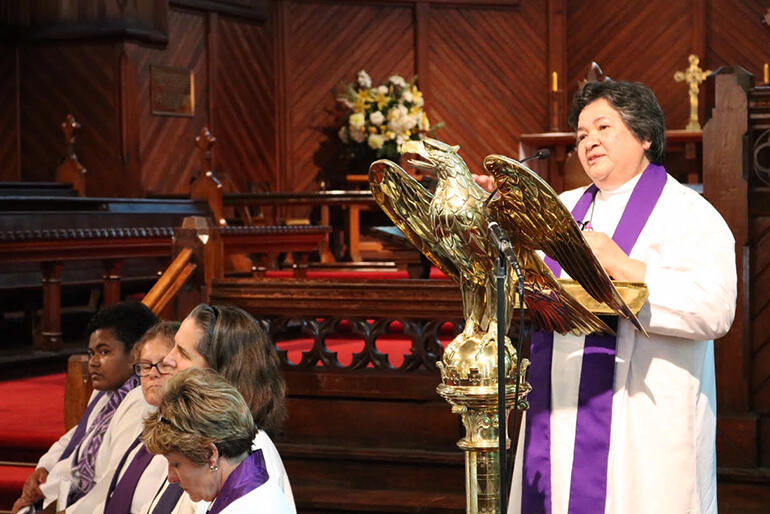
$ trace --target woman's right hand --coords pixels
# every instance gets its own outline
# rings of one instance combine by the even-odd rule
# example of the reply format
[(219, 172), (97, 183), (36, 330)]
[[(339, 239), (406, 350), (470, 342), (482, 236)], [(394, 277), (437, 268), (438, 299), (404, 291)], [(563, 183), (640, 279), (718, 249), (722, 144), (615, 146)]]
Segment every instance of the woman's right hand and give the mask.
[(475, 182), (485, 190), (490, 193), (495, 190), (496, 186), (494, 179), (491, 175), (486, 175), (472, 174), (473, 178)]
[(36, 469), (27, 479), (24, 484), (21, 497), (14, 503), (11, 513), (16, 514), (20, 509), (26, 506), (31, 505), (44, 498), (44, 495), (39, 485), (46, 482), (48, 474), (48, 470), (42, 467)]

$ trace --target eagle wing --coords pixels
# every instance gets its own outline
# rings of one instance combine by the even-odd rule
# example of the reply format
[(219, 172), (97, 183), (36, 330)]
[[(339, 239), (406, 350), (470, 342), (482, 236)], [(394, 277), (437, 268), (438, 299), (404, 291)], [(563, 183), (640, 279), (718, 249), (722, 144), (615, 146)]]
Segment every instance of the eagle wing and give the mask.
[(484, 168), (494, 176), (500, 196), (490, 203), (489, 209), (500, 225), (510, 233), (517, 243), (530, 250), (541, 250), (556, 261), (595, 299), (606, 304), (621, 315), (631, 321), (642, 333), (646, 333), (641, 324), (612, 283), (610, 278), (588, 245), (574, 219), (552, 188), (534, 172), (514, 159), (499, 155), (489, 155), (484, 160)]
[(396, 163), (385, 159), (372, 162), (369, 171), (369, 185), (375, 199), (382, 209), (415, 247), (426, 256), (438, 268), (449, 277), (459, 281), (460, 274), (452, 259), (441, 250), (435, 231), (430, 221), (429, 206), (434, 196)]
[(563, 288), (546, 264), (542, 260), (535, 251), (519, 248), (516, 252), (525, 277), (524, 284), (524, 298), (527, 308), (542, 329), (563, 333), (570, 332), (577, 335), (601, 332), (614, 335), (614, 331), (595, 315), (588, 310)]

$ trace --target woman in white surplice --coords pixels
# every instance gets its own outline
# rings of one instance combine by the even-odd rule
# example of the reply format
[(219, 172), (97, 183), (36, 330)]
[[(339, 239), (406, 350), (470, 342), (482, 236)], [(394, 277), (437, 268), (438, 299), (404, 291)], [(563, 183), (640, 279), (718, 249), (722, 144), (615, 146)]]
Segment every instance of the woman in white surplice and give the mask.
[(143, 434), (146, 446), (152, 453), (164, 455), (168, 461), (169, 481), (180, 485), (193, 501), (212, 502), (205, 512), (212, 514), (242, 514), (262, 512), (276, 514), (291, 514), (294, 510), (277, 481), (270, 479), (262, 449), (253, 450), (252, 443), (257, 430), (248, 406), (237, 390), (226, 380), (213, 370), (192, 368), (180, 372), (169, 380), (165, 395), (157, 411), (145, 421)]
[[(250, 409), (258, 429), (252, 443), (252, 450), (261, 450), (270, 479), (285, 496), (290, 508), (294, 512), (294, 501), (288, 477), (279, 454), (268, 434), (279, 430), (287, 414), (285, 402), (285, 383), (281, 374), (280, 363), (275, 347), (267, 334), (249, 314), (237, 307), (200, 304), (183, 321), (176, 334), (174, 347), (164, 359), (162, 365), (165, 371), (171, 374), (190, 368), (210, 368), (217, 371), (234, 386), (243, 397)], [(163, 477), (163, 485), (141, 512), (149, 514), (188, 514), (201, 509), (204, 513), (208, 505), (207, 501), (193, 502), (186, 492), (172, 506), (163, 506), (165, 495), (170, 483)]]
[[(736, 298), (736, 268), (732, 233), (718, 212), (695, 191), (679, 183), (662, 169), (666, 133), (663, 112), (649, 87), (633, 83), (606, 81), (588, 83), (575, 96), (569, 123), (577, 130), (577, 151), (581, 164), (597, 189), (582, 222), (587, 226), (586, 239), (613, 280), (646, 282), (650, 299), (638, 316), (650, 337), (646, 337), (625, 320), (618, 321), (614, 370), (610, 369), (608, 453), (603, 458), (607, 476), (585, 478), (606, 484), (598, 501), (589, 506), (576, 500), (574, 465), (578, 414), (583, 407), (578, 401), (586, 338), (553, 333), (550, 378), (550, 431), (540, 464), (547, 460), (547, 469), (528, 476), (525, 429), (521, 431), (508, 512), (583, 513), (716, 513), (716, 397), (713, 340), (725, 334), (733, 321)], [(628, 255), (612, 239), (643, 174), (660, 169), (660, 188), (649, 206), (649, 215)], [(588, 190), (583, 188), (562, 193), (561, 199), (570, 210)], [(540, 494), (541, 504), (521, 507), (532, 487)]]

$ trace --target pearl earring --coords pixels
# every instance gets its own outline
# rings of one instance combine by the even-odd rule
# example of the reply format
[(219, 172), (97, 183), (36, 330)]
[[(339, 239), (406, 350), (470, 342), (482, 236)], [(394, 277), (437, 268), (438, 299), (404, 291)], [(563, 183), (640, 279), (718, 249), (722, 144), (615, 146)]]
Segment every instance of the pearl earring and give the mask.
[(209, 467), (210, 471), (217, 471), (219, 468), (219, 466), (217, 465), (210, 465)]

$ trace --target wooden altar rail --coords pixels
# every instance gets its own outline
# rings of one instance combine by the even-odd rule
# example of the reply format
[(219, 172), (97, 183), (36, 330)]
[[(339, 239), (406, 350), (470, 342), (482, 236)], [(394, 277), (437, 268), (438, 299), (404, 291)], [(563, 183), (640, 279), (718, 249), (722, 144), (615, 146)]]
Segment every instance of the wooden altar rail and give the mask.
[[(282, 192), (260, 193), (222, 193), (222, 202), (225, 207), (242, 207), (246, 206), (269, 207), (271, 211), (267, 218), (269, 223), (278, 224), (279, 208), (302, 206), (316, 206), (320, 208), (320, 225), (330, 225), (330, 207), (340, 207), (347, 210), (347, 239), (350, 256), (355, 263), (362, 260), (361, 249), (362, 245), (361, 239), (360, 213), (362, 208), (369, 209), (377, 205), (370, 191), (353, 191), (333, 190), (327, 191), (296, 193)], [(321, 248), (321, 261), (325, 263), (335, 262), (329, 248), (329, 242), (328, 237)], [(217, 191), (211, 188), (212, 193)]]
[[(103, 268), (103, 288), (105, 305), (120, 301), (123, 263), (127, 260), (145, 258), (170, 258), (172, 250), (175, 227), (128, 227), (65, 229), (58, 228), (29, 230), (0, 230), (0, 264), (38, 263), (42, 274), (43, 311), (40, 329), (40, 337), (35, 342), (39, 348), (52, 349), (61, 348), (61, 309), (62, 275), (65, 263), (80, 261), (101, 261)], [(224, 227), (219, 230), (225, 253), (247, 253), (257, 258), (263, 254), (282, 252), (295, 252), (297, 262), (307, 262), (307, 253), (317, 250), (320, 242), (329, 232), (329, 227), (318, 226), (266, 227)], [(301, 274), (304, 268), (296, 267), (294, 273)], [(170, 298), (161, 296), (160, 301), (166, 301)]]
[[(540, 148), (547, 148), (552, 151), (550, 158), (545, 160), (530, 160), (526, 164), (541, 176), (558, 192), (575, 188), (587, 184), (588, 180), (574, 152), (576, 137), (575, 132), (551, 132), (545, 133), (522, 134), (519, 138), (519, 159), (532, 155)], [(702, 131), (666, 130), (666, 156), (667, 170), (681, 181), (690, 184), (698, 184), (702, 182), (701, 163), (701, 144), (703, 136)]]
[[(455, 446), (463, 431), (459, 419), (434, 390), (441, 380), (435, 363), (442, 353), (439, 337), (450, 338), (461, 328), (462, 308), (458, 286), (449, 280), (323, 280), (258, 278), (253, 280), (229, 279), (213, 280), (209, 302), (238, 305), (265, 322), (273, 339), (279, 343), (300, 337), (313, 341), (297, 365), (290, 363), (282, 351), (287, 382), (289, 417), (283, 432), (276, 440), (291, 481), (298, 512), (409, 512), (464, 513), (464, 454)], [(412, 340), (402, 365), (394, 369), (383, 352), (389, 336)], [(340, 337), (364, 342), (348, 366), (340, 363), (332, 343)], [(403, 332), (387, 335), (396, 321)]]

